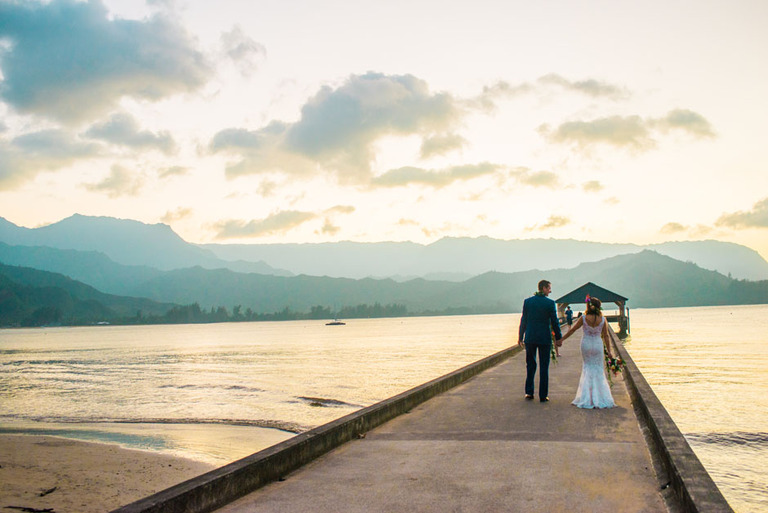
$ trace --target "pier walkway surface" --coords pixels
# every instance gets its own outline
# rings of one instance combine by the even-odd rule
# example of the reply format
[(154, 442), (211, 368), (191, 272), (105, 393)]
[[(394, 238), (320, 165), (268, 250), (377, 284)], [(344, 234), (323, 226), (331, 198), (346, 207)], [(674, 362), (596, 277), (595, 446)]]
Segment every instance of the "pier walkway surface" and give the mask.
[(521, 352), (420, 405), (286, 475), (283, 479), (266, 485), (215, 511), (220, 513), (261, 512), (566, 512), (655, 512), (676, 511), (664, 472), (656, 468), (622, 376), (613, 378), (612, 392), (618, 407), (604, 410), (582, 410), (570, 404), (575, 395), (581, 369), (580, 330), (564, 343), (558, 363), (550, 366), (550, 402), (524, 400), (525, 358)]

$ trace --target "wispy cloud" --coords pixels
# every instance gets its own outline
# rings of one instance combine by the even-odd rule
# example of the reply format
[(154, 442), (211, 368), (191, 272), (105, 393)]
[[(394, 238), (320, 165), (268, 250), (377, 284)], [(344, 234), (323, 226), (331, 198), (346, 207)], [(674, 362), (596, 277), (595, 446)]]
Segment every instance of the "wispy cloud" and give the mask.
[(68, 123), (74, 123), (91, 119), (115, 107), (120, 99), (125, 96), (152, 101), (200, 87), (210, 76), (211, 68), (203, 54), (195, 48), (194, 41), (179, 24), (166, 15), (158, 13), (141, 21), (111, 18), (101, 1), (54, 0), (50, 2), (0, 2), (0, 37), (12, 42), (0, 62), (4, 79), (0, 91), (2, 99), (21, 113), (35, 114)]
[(33, 178), (42, 171), (51, 171), (60, 169), (70, 165), (79, 160), (97, 157), (101, 152), (101, 145), (94, 143), (82, 141), (67, 131), (54, 129), (28, 133), (14, 138), (9, 141), (0, 139), (0, 190), (12, 188), (23, 182)]
[(677, 222), (669, 222), (660, 228), (660, 233), (665, 234), (674, 234), (683, 232), (687, 231), (687, 227)]
[(510, 171), (510, 175), (522, 184), (534, 187), (556, 188), (560, 186), (560, 181), (558, 177), (555, 173), (548, 171), (532, 171), (526, 168), (516, 168)]
[(452, 151), (461, 149), (469, 143), (463, 136), (455, 134), (440, 134), (433, 136), (423, 138), (421, 149), (421, 158), (426, 159), (438, 155), (444, 155)]
[(173, 166), (165, 168), (158, 171), (158, 177), (163, 179), (168, 178), (175, 176), (181, 176), (185, 175), (189, 172), (189, 168), (181, 166)]
[(264, 218), (250, 221), (238, 220), (228, 220), (220, 222), (215, 225), (217, 231), (216, 238), (221, 239), (233, 238), (256, 237), (264, 235), (285, 233), (298, 226), (317, 218), (317, 214), (309, 212), (295, 211), (279, 211)]
[(649, 124), (663, 131), (679, 130), (690, 134), (697, 137), (707, 138), (715, 136), (714, 130), (708, 120), (700, 114), (690, 110), (684, 109), (676, 109), (671, 111), (663, 118), (649, 121)]
[(726, 227), (739, 229), (750, 228), (768, 228), (768, 197), (753, 205), (751, 210), (723, 214), (716, 222), (716, 225)]
[(172, 153), (176, 147), (175, 143), (169, 132), (165, 131), (156, 134), (146, 130), (142, 130), (134, 117), (125, 113), (116, 113), (105, 121), (93, 125), (85, 132), (84, 136), (123, 146), (140, 149), (155, 149), (167, 154)]
[(167, 211), (165, 215), (161, 219), (162, 222), (169, 224), (176, 221), (184, 219), (190, 217), (193, 213), (193, 209), (189, 208), (180, 207), (172, 211)]
[(102, 180), (98, 182), (84, 185), (86, 189), (92, 192), (101, 192), (106, 193), (109, 197), (132, 196), (137, 195), (143, 186), (144, 180), (142, 176), (120, 165), (113, 165), (110, 174)]
[(604, 188), (602, 184), (598, 181), (593, 180), (586, 182), (582, 185), (582, 189), (586, 192), (594, 193), (599, 192)]
[(671, 235), (684, 235), (688, 237), (701, 237), (709, 235), (713, 230), (711, 227), (699, 224), (697, 225), (686, 225), (676, 222), (669, 222), (660, 229), (660, 234)]
[(240, 26), (234, 26), (230, 31), (222, 34), (221, 39), (222, 48), (225, 55), (234, 62), (243, 76), (249, 77), (257, 70), (259, 65), (266, 56), (266, 51), (265, 47), (244, 33)]
[(627, 98), (631, 95), (627, 89), (598, 79), (571, 80), (554, 73), (550, 73), (539, 78), (533, 82), (523, 82), (516, 84), (512, 84), (506, 81), (500, 81), (490, 86), (484, 86), (482, 94), (466, 102), (469, 106), (488, 111), (494, 109), (498, 100), (508, 99), (531, 94), (551, 92), (554, 88), (560, 91), (572, 92), (594, 98), (603, 98), (613, 100), (619, 100)]
[(495, 173), (503, 167), (496, 164), (486, 162), (481, 164), (455, 166), (442, 170), (430, 170), (422, 168), (408, 166), (391, 170), (371, 180), (374, 186), (389, 187), (405, 186), (411, 184), (417, 184), (430, 186), (436, 188), (444, 187), (456, 181), (467, 180)]
[(437, 134), (449, 133), (462, 114), (453, 96), (445, 93), (430, 93), (427, 83), (411, 75), (388, 75), (370, 72), (364, 75), (353, 75), (343, 84), (336, 88), (325, 86), (302, 107), (300, 119), (295, 124), (275, 121), (256, 131), (239, 128), (222, 130), (214, 136), (209, 148), (214, 152), (227, 152), (241, 159), (226, 169), (229, 176), (278, 170), (290, 174), (314, 173), (320, 169), (334, 174), (343, 182), (365, 182), (370, 178), (372, 161), (375, 157), (374, 143), (381, 137), (389, 135), (418, 135), (429, 138)]
[(709, 122), (700, 114), (686, 109), (675, 109), (662, 118), (643, 118), (637, 115), (605, 117), (587, 121), (572, 121), (566, 122), (553, 129), (547, 124), (539, 126), (539, 133), (552, 142), (570, 144), (581, 150), (585, 150), (594, 145), (601, 144), (637, 151), (646, 151), (656, 146), (656, 141), (653, 137), (655, 132), (667, 132), (674, 130), (685, 133), (695, 138), (706, 138), (716, 136)]
[(325, 210), (324, 214), (328, 215), (335, 214), (350, 214), (356, 212), (356, 207), (349, 205), (338, 205)]
[(571, 220), (564, 216), (551, 215), (545, 223), (541, 224), (535, 224), (526, 228), (526, 231), (543, 231), (551, 229), (560, 228), (571, 224)]
[(574, 81), (565, 78), (557, 74), (552, 73), (538, 78), (538, 83), (544, 85), (553, 85), (558, 86), (565, 90), (581, 93), (594, 98), (623, 99), (629, 97), (629, 93), (627, 89), (601, 80), (593, 79), (578, 80)]
[(552, 142), (559, 143), (571, 143), (582, 149), (600, 143), (637, 150), (649, 149), (655, 145), (648, 128), (640, 116), (613, 116), (589, 121), (572, 121), (564, 123), (552, 131), (548, 125), (542, 125), (538, 131)]

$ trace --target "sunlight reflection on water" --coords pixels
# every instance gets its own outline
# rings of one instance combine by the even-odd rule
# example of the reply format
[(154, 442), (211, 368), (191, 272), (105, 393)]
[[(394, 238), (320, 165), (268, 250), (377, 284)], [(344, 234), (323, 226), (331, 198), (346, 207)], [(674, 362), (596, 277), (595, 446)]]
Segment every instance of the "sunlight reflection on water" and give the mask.
[[(254, 435), (258, 427), (300, 430), (314, 427), (414, 387), (514, 344), (520, 314), (506, 315), (349, 320), (346, 326), (326, 327), (323, 321), (197, 325), (0, 330), (0, 392), (4, 399), (0, 422), (5, 429), (40, 427), (65, 430), (82, 429), (92, 436), (100, 430), (108, 432), (102, 439), (142, 440), (146, 443), (210, 461), (230, 461), (292, 436), (271, 428)], [(631, 310), (632, 338), (626, 344), (631, 355), (732, 506), (740, 513), (768, 511), (766, 431), (768, 412), (768, 305)], [(161, 440), (145, 441), (146, 436), (165, 437)]]
[(626, 345), (633, 359), (731, 505), (739, 513), (768, 511), (768, 479), (766, 431), (768, 424), (768, 305), (636, 310), (631, 311), (631, 339)]

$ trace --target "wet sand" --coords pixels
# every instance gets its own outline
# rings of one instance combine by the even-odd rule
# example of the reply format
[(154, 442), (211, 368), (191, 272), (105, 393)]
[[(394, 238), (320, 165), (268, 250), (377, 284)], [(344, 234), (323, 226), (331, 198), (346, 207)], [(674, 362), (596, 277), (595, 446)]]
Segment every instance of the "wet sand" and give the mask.
[(2, 434), (0, 438), (0, 510), (14, 511), (7, 506), (42, 509), (51, 508), (57, 513), (104, 513), (213, 469), (216, 465), (147, 451), (125, 449), (113, 444), (92, 443), (48, 436)]

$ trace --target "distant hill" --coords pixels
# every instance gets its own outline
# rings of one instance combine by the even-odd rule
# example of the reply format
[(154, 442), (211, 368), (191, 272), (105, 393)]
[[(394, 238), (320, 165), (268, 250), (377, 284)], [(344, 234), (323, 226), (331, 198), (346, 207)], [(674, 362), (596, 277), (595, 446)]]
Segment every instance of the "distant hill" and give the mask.
[(647, 250), (639, 253), (618, 256), (592, 263), (584, 263), (572, 269), (510, 273), (489, 272), (460, 283), (417, 279), (401, 283), (388, 279), (352, 279), (308, 276), (282, 277), (236, 273), (226, 270), (207, 270), (200, 268), (171, 271), (136, 286), (132, 294), (160, 301), (182, 303), (198, 302), (204, 307), (241, 305), (259, 312), (274, 312), (287, 308), (304, 312), (317, 305), (338, 309), (363, 303), (402, 304), (411, 312), (452, 312), (475, 313), (518, 312), (524, 298), (533, 293), (537, 282), (543, 278), (551, 280), (554, 288), (553, 299), (590, 281), (629, 298), (631, 307), (660, 307), (768, 303), (768, 281), (750, 282), (735, 280), (716, 272), (703, 269), (694, 264), (684, 262)]
[(0, 217), (0, 241), (10, 246), (43, 247), (101, 253), (116, 263), (129, 266), (143, 266), (166, 270), (198, 266), (211, 269), (228, 268), (242, 272), (255, 272), (280, 275), (291, 275), (290, 272), (273, 268), (262, 262), (240, 262), (224, 261), (207, 249), (185, 242), (166, 224), (149, 225), (137, 221), (104, 217), (93, 217), (76, 214), (51, 225), (31, 229), (19, 227)]
[[(23, 267), (0, 265), (0, 325), (36, 325), (63, 322), (84, 324), (130, 317), (166, 316), (156, 322), (209, 322), (251, 319), (254, 314), (271, 314), (277, 312), (314, 312), (321, 318), (340, 311), (374, 312), (386, 310), (401, 315), (500, 313), (519, 312), (524, 298), (532, 294), (539, 279), (546, 278), (553, 282), (553, 300), (590, 281), (629, 298), (629, 308), (647, 308), (738, 304), (768, 304), (768, 280), (758, 282), (738, 280), (647, 250), (639, 253), (618, 256), (568, 269), (511, 273), (489, 272), (459, 283), (416, 279), (401, 283), (388, 279), (353, 279), (306, 276), (285, 277), (235, 272), (225, 269), (210, 270), (199, 267), (155, 273), (145, 281), (133, 284), (130, 297), (106, 294), (62, 275)], [(357, 308), (368, 304), (375, 308)]]
[(0, 262), (9, 265), (29, 267), (41, 270), (59, 273), (89, 285), (105, 293), (121, 295), (129, 295), (136, 283), (143, 283), (163, 273), (159, 269), (147, 266), (130, 266), (118, 264), (102, 253), (94, 251), (83, 251), (60, 249), (43, 246), (12, 246), (0, 242)]
[[(417, 277), (438, 281), (462, 281), (490, 271), (509, 273), (538, 269), (572, 268), (582, 263), (599, 261), (614, 256), (639, 252), (648, 249), (739, 279), (759, 280), (768, 279), (768, 263), (757, 252), (741, 245), (711, 240), (667, 243), (645, 246), (630, 244), (612, 244), (562, 239), (499, 240), (487, 237), (467, 238), (444, 238), (427, 245), (409, 242), (286, 244), (215, 244), (197, 245), (186, 242), (165, 224), (150, 225), (131, 220), (76, 215), (50, 225), (34, 229), (22, 228), (0, 217), (0, 242), (17, 247), (40, 247), (102, 254), (116, 264), (167, 271), (194, 267), (281, 276), (304, 275), (359, 279), (368, 277), (391, 278), (404, 282)], [(76, 272), (71, 255), (56, 254), (50, 250), (44, 255), (40, 252), (27, 262), (18, 250), (14, 255), (14, 263), (62, 273)], [(96, 280), (81, 272), (71, 276), (122, 294), (120, 273), (114, 269), (108, 272), (115, 278)], [(95, 257), (83, 255), (83, 261)], [(127, 274), (141, 272), (135, 268)], [(106, 268), (103, 262), (96, 267)]]
[(118, 318), (136, 316), (138, 312), (150, 315), (163, 315), (174, 305), (159, 303), (145, 299), (117, 296), (103, 293), (89, 286), (59, 274), (23, 267), (0, 264), (0, 326), (16, 325), (31, 326), (50, 324), (85, 324), (109, 321)]
[(502, 240), (479, 237), (475, 238), (444, 238), (428, 245), (405, 242), (362, 243), (348, 242), (309, 244), (207, 244), (202, 246), (224, 259), (257, 260), (289, 270), (295, 274), (352, 278), (375, 277), (392, 277), (402, 281), (415, 277), (424, 277), (460, 281), (491, 271), (510, 273), (538, 269), (572, 268), (582, 263), (599, 261), (614, 256), (640, 252), (647, 248), (676, 259), (695, 263), (701, 267), (740, 279), (760, 280), (768, 279), (768, 263), (754, 250), (737, 244), (715, 241), (673, 242), (648, 246), (629, 244), (611, 244), (571, 240), (542, 239), (520, 240)]

